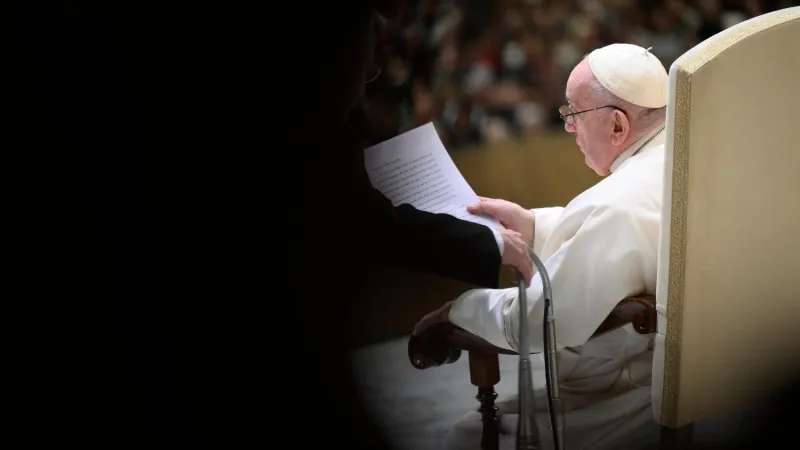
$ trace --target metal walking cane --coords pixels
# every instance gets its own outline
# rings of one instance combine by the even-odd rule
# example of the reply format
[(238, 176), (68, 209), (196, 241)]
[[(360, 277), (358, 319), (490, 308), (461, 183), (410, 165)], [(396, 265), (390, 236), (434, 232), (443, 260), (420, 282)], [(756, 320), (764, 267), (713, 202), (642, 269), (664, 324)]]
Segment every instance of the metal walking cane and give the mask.
[[(516, 450), (542, 450), (541, 441), (535, 418), (535, 399), (530, 359), (530, 340), (527, 308), (526, 279), (517, 271), (519, 294), (519, 352), (519, 411), (516, 444)], [(529, 246), (528, 252), (541, 278), (543, 286), (544, 314), (544, 333), (543, 338), (545, 357), (545, 367), (548, 403), (554, 446), (556, 450), (566, 450), (563, 437), (564, 427), (563, 409), (559, 392), (556, 350), (557, 352), (554, 318), (550, 280), (544, 265)]]

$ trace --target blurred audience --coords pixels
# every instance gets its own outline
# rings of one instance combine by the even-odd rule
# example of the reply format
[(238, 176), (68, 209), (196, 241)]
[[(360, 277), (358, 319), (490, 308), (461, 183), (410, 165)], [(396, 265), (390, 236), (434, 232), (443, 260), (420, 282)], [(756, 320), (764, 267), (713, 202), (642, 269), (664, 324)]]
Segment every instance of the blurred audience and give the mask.
[(571, 70), (584, 55), (595, 48), (615, 42), (627, 42), (647, 47), (669, 67), (676, 58), (701, 41), (746, 19), (796, 3), (788, 0), (422, 0), (417, 8), (388, 28), (379, 56), (384, 64), (383, 74), (369, 87), (367, 106), (375, 133), (374, 140), (380, 141), (430, 121), (434, 123), (449, 150), (523, 137), (542, 130), (563, 128), (556, 109), (564, 103), (564, 86)]

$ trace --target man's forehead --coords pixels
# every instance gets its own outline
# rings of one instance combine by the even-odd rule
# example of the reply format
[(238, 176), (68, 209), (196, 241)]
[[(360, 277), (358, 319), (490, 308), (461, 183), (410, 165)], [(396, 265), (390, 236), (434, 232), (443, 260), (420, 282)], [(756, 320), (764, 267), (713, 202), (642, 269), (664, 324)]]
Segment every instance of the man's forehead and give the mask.
[(585, 60), (584, 60), (575, 67), (568, 78), (565, 95), (569, 104), (575, 104), (575, 101), (579, 103), (584, 96), (585, 92), (585, 88), (590, 75), (590, 70), (588, 65)]
[(576, 80), (570, 77), (567, 83), (565, 91), (565, 99), (569, 105), (574, 105), (580, 102), (580, 93), (579, 86), (576, 85)]

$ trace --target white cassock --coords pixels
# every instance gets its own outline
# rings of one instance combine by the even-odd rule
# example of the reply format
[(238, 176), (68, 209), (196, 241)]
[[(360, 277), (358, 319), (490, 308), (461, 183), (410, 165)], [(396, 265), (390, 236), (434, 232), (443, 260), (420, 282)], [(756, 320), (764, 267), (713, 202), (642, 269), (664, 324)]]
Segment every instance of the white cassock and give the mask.
[[(551, 279), (557, 339), (559, 380), (565, 409), (565, 444), (569, 450), (626, 448), (625, 442), (641, 443), (655, 429), (650, 405), (650, 387), (653, 337), (636, 334), (629, 325), (590, 340), (594, 332), (623, 298), (645, 293), (655, 294), (656, 284), (658, 239), (662, 208), (662, 189), (665, 133), (662, 126), (633, 145), (614, 162), (610, 175), (563, 207), (534, 209), (535, 219), (534, 250), (543, 262)], [(449, 315), (451, 322), (501, 348), (517, 350), (519, 318), (517, 288), (503, 289), (477, 289), (466, 292), (455, 301)], [(540, 276), (536, 273), (527, 292), (532, 352), (543, 352), (543, 296)], [(474, 410), (464, 418), (447, 437), (447, 449), (478, 449), (480, 445), (481, 416)], [(533, 356), (537, 416), (543, 445), (551, 445), (542, 359), (539, 353)], [(498, 402), (501, 415), (501, 449), (514, 449), (517, 415), (517, 398)]]

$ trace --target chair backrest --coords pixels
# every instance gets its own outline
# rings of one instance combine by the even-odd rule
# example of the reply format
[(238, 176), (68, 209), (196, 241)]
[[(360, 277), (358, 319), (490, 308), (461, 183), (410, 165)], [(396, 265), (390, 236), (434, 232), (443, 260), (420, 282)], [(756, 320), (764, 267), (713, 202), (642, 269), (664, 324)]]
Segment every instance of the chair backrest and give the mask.
[(657, 294), (658, 320), (654, 360), (653, 401), (655, 421), (671, 429), (743, 409), (797, 365), (800, 331), (800, 8), (794, 7), (759, 16), (717, 34), (680, 57), (670, 68), (664, 196), (664, 221), (662, 225)]

